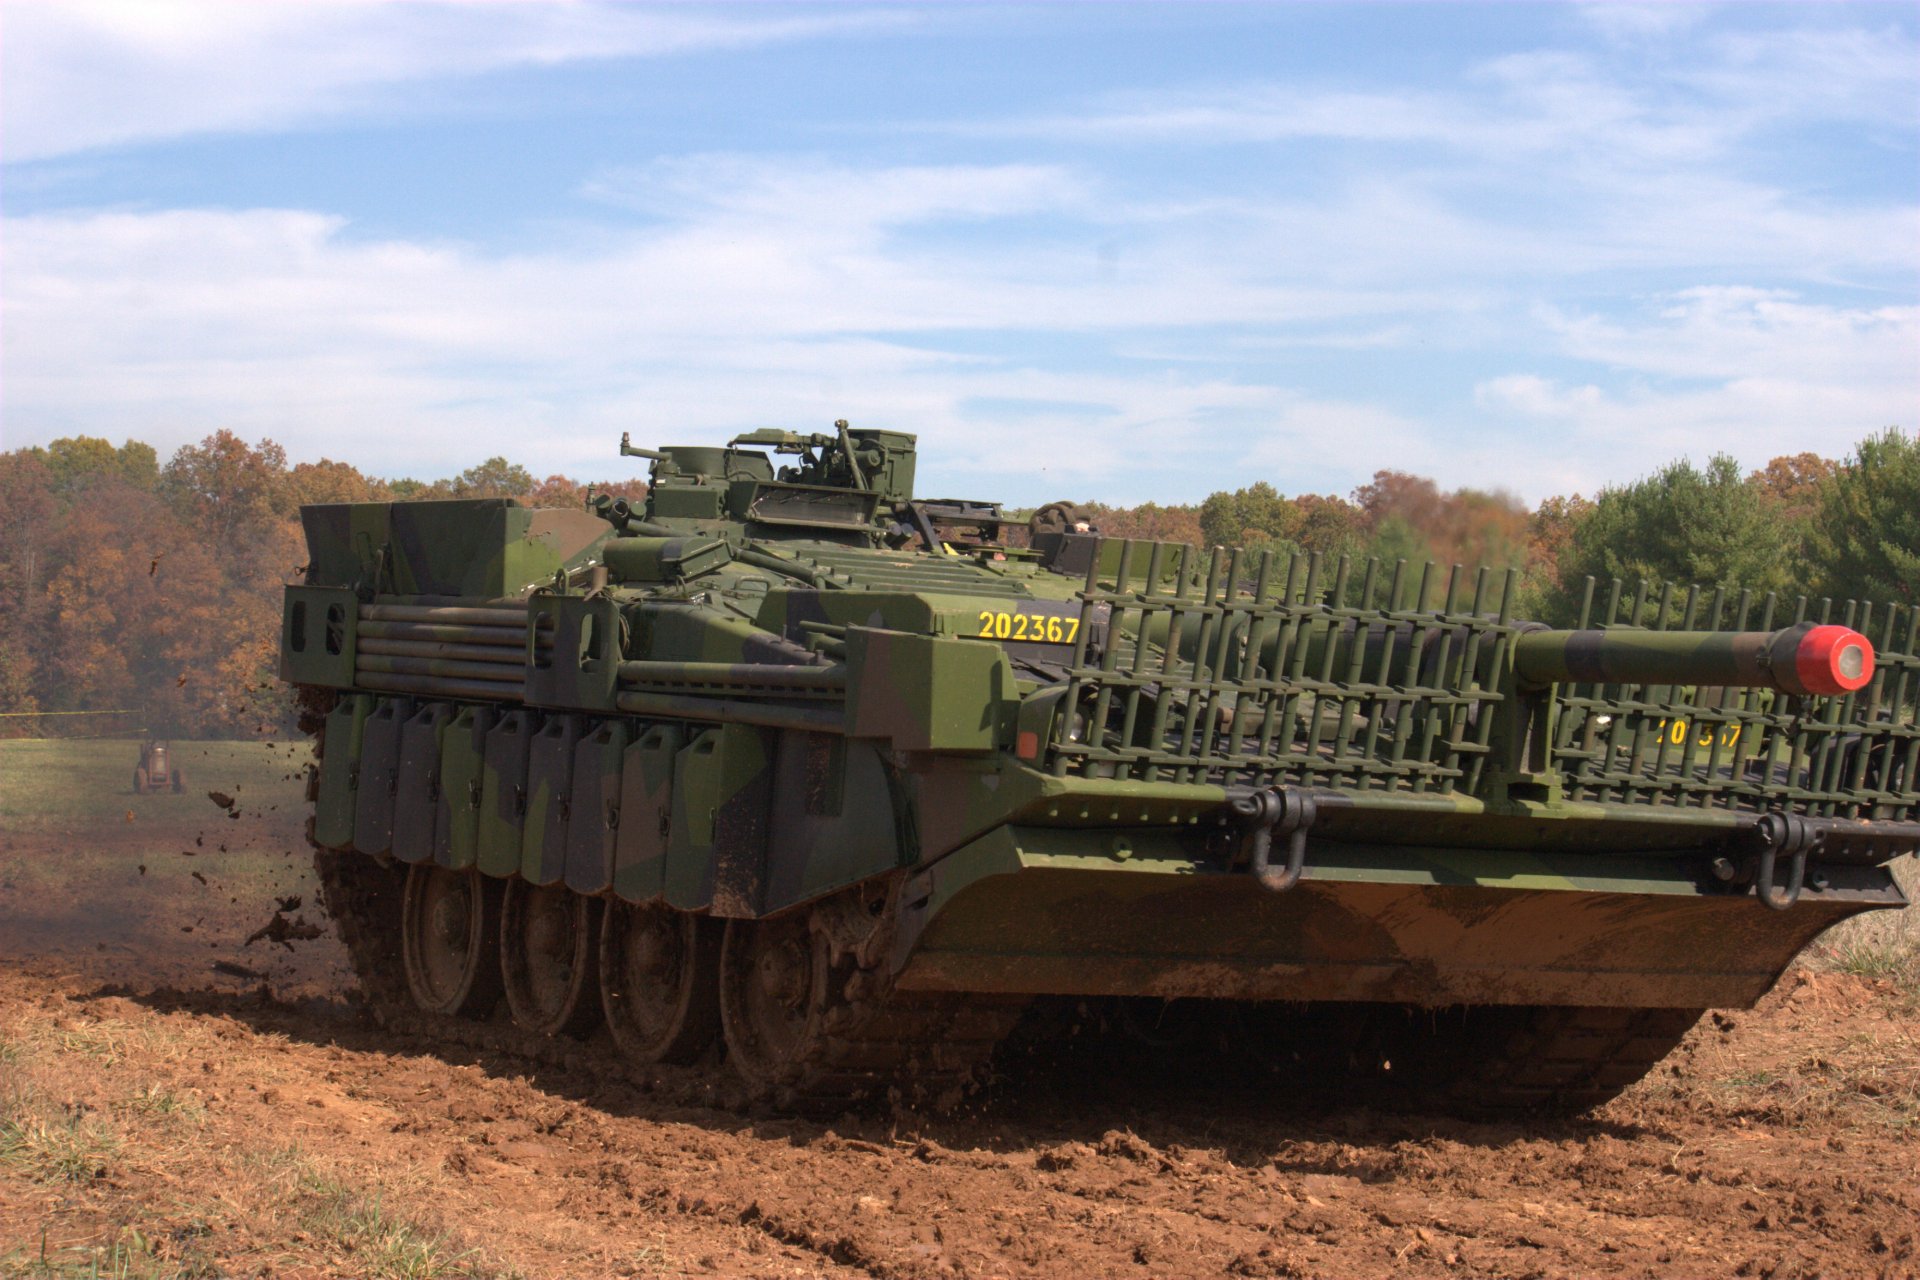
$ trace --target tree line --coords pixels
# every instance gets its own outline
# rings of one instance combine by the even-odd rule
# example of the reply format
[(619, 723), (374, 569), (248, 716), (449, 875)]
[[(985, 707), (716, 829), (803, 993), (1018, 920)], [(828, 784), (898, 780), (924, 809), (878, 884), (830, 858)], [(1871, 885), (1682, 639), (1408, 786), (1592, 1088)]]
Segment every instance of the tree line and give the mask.
[(1508, 492), (1468, 488), (1446, 491), (1425, 477), (1385, 469), (1347, 496), (1283, 494), (1268, 480), (1213, 494), (1196, 505), (1089, 506), (1103, 534), (1268, 550), (1519, 569), (1520, 595), (1515, 614), (1561, 625), (1573, 623), (1586, 578), (1661, 581), (1844, 600), (1920, 600), (1920, 440), (1891, 428), (1862, 441), (1842, 460), (1807, 452), (1779, 458), (1747, 474), (1728, 456), (1672, 463), (1635, 482), (1584, 495), (1552, 496), (1532, 508)]
[(0, 737), (139, 733), (199, 737), (273, 736), (290, 732), (292, 699), (276, 678), (281, 587), (299, 578), (307, 558), (297, 510), (310, 503), (461, 497), (512, 497), (533, 506), (573, 506), (584, 502), (588, 486), (560, 475), (541, 479), (497, 456), (444, 480), (384, 480), (332, 459), (289, 465), (283, 448), (270, 441), (251, 444), (222, 430), (160, 462), (155, 448), (133, 440), (122, 445), (84, 436), (0, 454)]
[[(337, 460), (289, 464), (282, 448), (220, 431), (161, 462), (151, 445), (78, 437), (0, 454), (0, 737), (144, 731), (181, 736), (275, 736), (290, 731), (292, 702), (275, 675), (281, 585), (297, 579), (306, 559), (297, 510), (306, 503), (507, 496), (534, 506), (578, 506), (591, 489), (633, 493), (638, 482), (586, 484), (558, 474), (542, 478), (498, 456), (449, 478), (382, 480)], [(1748, 474), (1726, 456), (1673, 463), (1634, 483), (1528, 505), (1509, 493), (1468, 488), (1444, 491), (1430, 479), (1388, 469), (1345, 496), (1285, 493), (1265, 479), (1191, 504), (1086, 507), (1105, 535), (1422, 562), (1518, 568), (1521, 614), (1564, 625), (1572, 620), (1585, 578), (1651, 579), (1874, 601), (1920, 599), (1920, 440), (1892, 429), (1863, 440), (1843, 459), (1800, 453)]]

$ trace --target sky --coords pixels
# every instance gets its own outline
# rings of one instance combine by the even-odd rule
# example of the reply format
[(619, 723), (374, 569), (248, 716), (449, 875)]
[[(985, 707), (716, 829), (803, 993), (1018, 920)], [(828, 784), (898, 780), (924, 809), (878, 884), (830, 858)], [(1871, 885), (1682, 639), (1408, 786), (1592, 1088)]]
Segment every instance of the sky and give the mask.
[(588, 480), (629, 475), (616, 443), (705, 443), (754, 427), (828, 431), (835, 418), (919, 434), (925, 496), (1180, 502), (1264, 478), (1285, 493), (1347, 493), (1384, 467), (1537, 499), (1630, 482), (1677, 458), (1727, 453), (1750, 468), (1803, 449), (1837, 457), (1880, 428), (1920, 426), (1920, 5), (1629, 5), (667, 6), (578, 3), (206, 3), (7, 0), (0, 8), (0, 447), (80, 434), (146, 440), (166, 453), (221, 428), (388, 477), (449, 475), (491, 455)]

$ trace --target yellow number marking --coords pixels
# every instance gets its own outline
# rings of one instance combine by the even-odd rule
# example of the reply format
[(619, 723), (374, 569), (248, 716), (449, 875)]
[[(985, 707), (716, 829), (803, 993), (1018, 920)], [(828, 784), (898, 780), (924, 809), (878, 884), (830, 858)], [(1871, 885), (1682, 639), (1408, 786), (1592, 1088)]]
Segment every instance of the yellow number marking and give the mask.
[(983, 610), (978, 613), (979, 638), (1061, 644), (1072, 644), (1076, 638), (1080, 621), (1078, 617), (1061, 617), (1054, 615), (1029, 614)]
[[(1732, 748), (1738, 744), (1742, 726), (1737, 723), (1728, 723), (1718, 726), (1717, 734), (1715, 726), (1708, 724), (1699, 726), (1692, 739), (1699, 748), (1711, 748), (1717, 739), (1721, 748)], [(1658, 727), (1658, 734), (1671, 745), (1682, 746), (1687, 742), (1694, 727), (1685, 719), (1661, 720)]]

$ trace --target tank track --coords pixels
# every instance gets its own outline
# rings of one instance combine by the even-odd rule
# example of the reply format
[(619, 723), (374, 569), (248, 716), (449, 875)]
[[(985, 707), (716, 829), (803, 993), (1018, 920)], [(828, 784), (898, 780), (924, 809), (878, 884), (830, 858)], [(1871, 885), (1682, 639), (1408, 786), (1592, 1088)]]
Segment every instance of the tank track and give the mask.
[[(1377, 1048), (1407, 1067), (1375, 1078), (1380, 1085), (1397, 1076), (1401, 1103), (1419, 1108), (1443, 1099), (1450, 1110), (1506, 1115), (1574, 1115), (1605, 1104), (1642, 1078), (1676, 1047), (1702, 1014), (1701, 1010), (1522, 1006), (1447, 1011), (1445, 1024), (1388, 1036)], [(873, 946), (842, 950), (840, 996), (820, 1036), (762, 1096), (785, 1110), (822, 1111), (877, 1104), (949, 1111), (979, 1083), (985, 1067), (1027, 1010), (1026, 1000), (889, 991)], [(603, 1076), (652, 1088), (659, 1069), (626, 1062), (603, 1036), (587, 1044), (526, 1033), (502, 1020), (467, 1020), (422, 1012), (413, 1005), (401, 973), (398, 917), (404, 868), (355, 853), (315, 848), (315, 864), (323, 900), (347, 948), (369, 1012), (380, 1026), (401, 1034), (561, 1066), (587, 1065)], [(720, 1103), (745, 1108), (756, 1096), (742, 1085)]]
[[(821, 1111), (883, 1102), (896, 1106), (947, 1111), (976, 1087), (993, 1052), (1021, 1014), (1025, 1001), (890, 991), (877, 962), (858, 964), (841, 985), (842, 999), (828, 1015), (825, 1032), (766, 1097), (786, 1110)], [(369, 1014), (386, 1030), (488, 1052), (502, 1052), (555, 1066), (589, 1065), (598, 1074), (651, 1088), (660, 1069), (623, 1060), (603, 1033), (587, 1044), (525, 1032), (502, 1019), (470, 1020), (423, 1012), (411, 1002), (401, 965), (399, 919), (405, 868), (359, 854), (314, 847), (314, 864), (324, 903), (346, 947)], [(719, 1101), (745, 1107), (757, 1099), (744, 1085)]]
[(1508, 1113), (1575, 1114), (1608, 1102), (1649, 1073), (1683, 1038), (1705, 1011), (1696, 1009), (1581, 1007), (1524, 1007), (1496, 1010), (1478, 1034), (1470, 1030), (1452, 1049), (1447, 1094), (1461, 1106)]
[(1130, 1024), (1128, 1001), (1036, 1000), (1033, 1019), (1007, 1045), (1009, 1064), (1022, 1055), (1045, 1073), (1064, 1061), (1077, 1070), (1109, 1071), (1118, 1062), (1126, 1073), (1165, 1080), (1170, 1087), (1190, 1087), (1196, 1057), (1226, 1063), (1218, 1081), (1224, 1088), (1336, 1096), (1344, 1103), (1366, 1102), (1397, 1110), (1513, 1118), (1573, 1115), (1600, 1106), (1642, 1078), (1678, 1045), (1703, 1011), (1688, 1009), (1533, 1006), (1417, 1007), (1351, 1001), (1279, 1006), (1224, 1001), (1207, 1010), (1197, 1001), (1173, 1002), (1186, 1011), (1173, 1019), (1165, 1043), (1152, 1043)]
[(347, 951), (368, 1010), (385, 1026), (411, 1007), (399, 948), (401, 895), (405, 879), (404, 868), (394, 864), (382, 864), (359, 854), (332, 850), (315, 845), (312, 850), (321, 899)]
[(881, 1101), (944, 1112), (953, 1109), (978, 1083), (985, 1066), (1018, 1019), (1026, 1001), (972, 999), (954, 994), (893, 993), (881, 998), (856, 1001), (830, 1014), (826, 1035), (797, 1063), (772, 1094), (773, 1101), (787, 1109), (813, 1110), (860, 1102)]

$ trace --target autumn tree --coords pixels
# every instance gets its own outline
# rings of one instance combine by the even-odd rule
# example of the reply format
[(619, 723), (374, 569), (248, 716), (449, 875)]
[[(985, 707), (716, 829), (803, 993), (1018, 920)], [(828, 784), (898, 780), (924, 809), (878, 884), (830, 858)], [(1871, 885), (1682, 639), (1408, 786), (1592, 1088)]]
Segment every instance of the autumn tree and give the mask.
[[(53, 491), (56, 479), (41, 450), (27, 450), (0, 455), (0, 711), (29, 712), (40, 710), (39, 685), (35, 638), (44, 634), (45, 581), (49, 571), (49, 524), (58, 507)], [(27, 732), (33, 723), (17, 715), (0, 720), (0, 731)]]
[(1826, 482), (1835, 474), (1838, 463), (1809, 451), (1797, 454), (1773, 458), (1765, 467), (1750, 474), (1748, 480), (1779, 518), (1793, 526), (1796, 532), (1805, 527), (1818, 509)]
[(525, 467), (511, 463), (503, 457), (495, 456), (467, 469), (454, 478), (451, 487), (453, 496), (463, 498), (509, 497), (523, 500), (535, 487), (534, 478)]
[(1431, 559), (1441, 563), (1501, 567), (1524, 565), (1527, 560), (1531, 514), (1523, 502), (1509, 493), (1464, 488), (1446, 493), (1431, 479), (1385, 469), (1354, 491), (1354, 500), (1373, 539), (1369, 552), (1387, 558)]
[(1161, 505), (1149, 502), (1135, 507), (1113, 507), (1095, 503), (1081, 504), (1095, 526), (1105, 537), (1200, 544), (1205, 542), (1197, 507), (1192, 505)]
[(390, 501), (392, 496), (390, 488), (384, 481), (365, 475), (349, 464), (322, 458), (319, 462), (296, 464), (289, 473), (288, 479), (294, 505)]
[(160, 476), (160, 489), (185, 521), (221, 546), (232, 546), (245, 537), (286, 519), (297, 504), (288, 476), (284, 450), (270, 440), (251, 447), (231, 432), (223, 429), (204, 439), (198, 446), (182, 446), (169, 461)]

